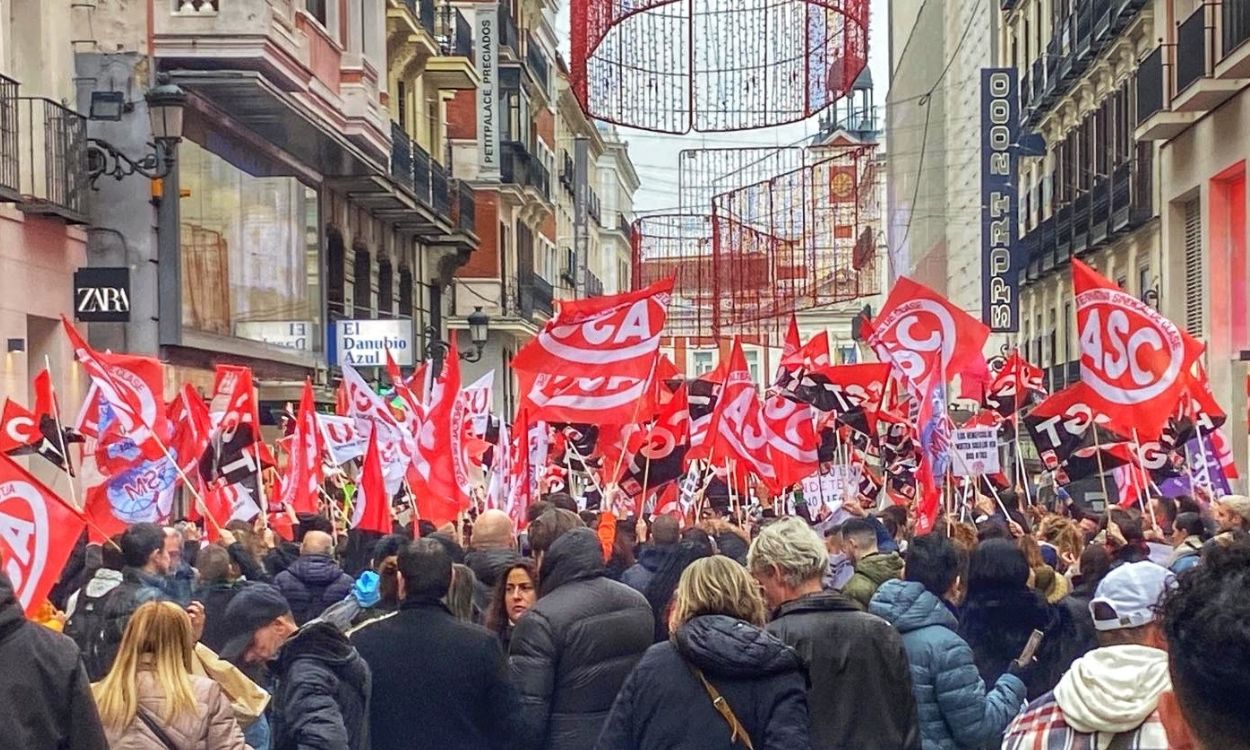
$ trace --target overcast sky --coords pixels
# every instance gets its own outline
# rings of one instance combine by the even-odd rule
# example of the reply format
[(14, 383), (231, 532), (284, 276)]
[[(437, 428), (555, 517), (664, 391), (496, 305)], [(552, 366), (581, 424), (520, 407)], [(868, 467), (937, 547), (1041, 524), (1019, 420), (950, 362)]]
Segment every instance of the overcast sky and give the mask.
[[(686, 136), (672, 136), (622, 129), (622, 134), (630, 144), (630, 152), (642, 184), (635, 198), (635, 211), (675, 208), (678, 204), (678, 177), (676, 167), (679, 151), (689, 148), (776, 146), (791, 145), (816, 131), (818, 118), (812, 118), (807, 121), (786, 126), (738, 133), (693, 134)], [(879, 120), (883, 120), (885, 98), (888, 79), (888, 0), (871, 0), (869, 63), (873, 78)], [(569, 36), (567, 4), (558, 19), (558, 30), (566, 56)]]

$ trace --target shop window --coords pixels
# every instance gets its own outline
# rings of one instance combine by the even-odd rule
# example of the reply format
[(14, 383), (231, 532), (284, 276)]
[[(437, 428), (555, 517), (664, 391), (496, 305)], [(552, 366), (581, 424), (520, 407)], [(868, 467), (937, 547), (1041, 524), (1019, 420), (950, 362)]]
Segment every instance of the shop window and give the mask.
[[(209, 133), (189, 122), (186, 139), (178, 150), (182, 191), (180, 236), (183, 326), (189, 330), (261, 341), (285, 347), (313, 351), (321, 349), (320, 227), (318, 193), (292, 176), (281, 175), (282, 168), (221, 133)], [(328, 297), (343, 298), (332, 271), (328, 279)], [(327, 239), (332, 245), (337, 233), (327, 230)], [(203, 147), (202, 143), (213, 143), (213, 151)]]

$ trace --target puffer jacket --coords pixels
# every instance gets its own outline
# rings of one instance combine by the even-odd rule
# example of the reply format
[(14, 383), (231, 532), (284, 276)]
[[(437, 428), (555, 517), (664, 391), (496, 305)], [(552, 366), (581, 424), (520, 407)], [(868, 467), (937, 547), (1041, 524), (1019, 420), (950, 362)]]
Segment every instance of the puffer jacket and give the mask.
[[(197, 706), (194, 713), (176, 715), (171, 721), (165, 721), (166, 699), (150, 670), (142, 668), (137, 674), (137, 694), (139, 707), (151, 717), (176, 745), (176, 750), (242, 750), (246, 747), (242, 731), (236, 721), (229, 701), (218, 684), (206, 677), (190, 676)], [(168, 750), (166, 746), (142, 720), (137, 717), (121, 730), (106, 728), (110, 750)]]
[(672, 553), (677, 545), (655, 546), (649, 546), (642, 547), (635, 564), (625, 571), (621, 578), (621, 582), (644, 594), (655, 573), (661, 565)]
[(502, 570), (520, 559), (519, 555), (511, 549), (471, 549), (466, 553), (464, 564), (472, 570), (476, 579), (473, 597), (473, 605), (477, 611), (484, 612), (488, 610), (493, 592)]
[(107, 750), (108, 746), (78, 649), (70, 638), (26, 620), (9, 579), (0, 567), (0, 666), (0, 746), (7, 748), (47, 748), (61, 750)]
[(301, 626), (320, 615), (326, 608), (345, 599), (351, 591), (354, 582), (330, 556), (318, 555), (302, 555), (286, 569), (274, 577), (274, 584), (286, 598), (297, 625)]
[(978, 747), (999, 736), (1024, 705), (1025, 685), (1018, 677), (1005, 673), (988, 692), (977, 670), (970, 646), (956, 634), (957, 619), (942, 601), (918, 582), (891, 580), (882, 584), (870, 603), (869, 611), (889, 622), (901, 633), (908, 659), (924, 750), (953, 750)]
[(540, 569), (539, 600), (517, 623), (510, 642), (509, 672), (521, 699), (521, 721), (517, 745), (523, 750), (584, 750), (594, 745), (623, 682), (652, 642), (653, 618), (645, 597), (627, 586), (606, 578), (600, 542), (594, 531), (580, 527), (558, 538), (544, 556)]
[(878, 553), (868, 555), (857, 561), (854, 573), (841, 590), (843, 594), (860, 605), (862, 609), (867, 610), (870, 602), (878, 587), (886, 581), (901, 578), (904, 562), (898, 552)]
[(741, 750), (742, 742), (732, 740), (729, 725), (714, 709), (711, 697), (690, 667), (698, 667), (739, 719), (757, 750), (805, 750), (810, 747), (805, 668), (797, 652), (763, 630), (722, 614), (696, 617), (677, 630), (674, 640), (652, 645), (622, 686), (595, 750), (645, 750), (656, 747), (671, 750)]
[(370, 746), (368, 735), (368, 716), (372, 677), (367, 665), (339, 630), (329, 623), (315, 622), (300, 629), (282, 648), (271, 666), (274, 678), (270, 719), (274, 750), (367, 750)]
[(883, 619), (859, 610), (857, 605), (838, 592), (822, 591), (785, 603), (775, 611), (766, 629), (798, 652), (808, 667), (811, 684), (807, 694), (811, 720), (811, 746), (816, 750), (920, 750), (921, 742), (905, 650), (899, 633)]

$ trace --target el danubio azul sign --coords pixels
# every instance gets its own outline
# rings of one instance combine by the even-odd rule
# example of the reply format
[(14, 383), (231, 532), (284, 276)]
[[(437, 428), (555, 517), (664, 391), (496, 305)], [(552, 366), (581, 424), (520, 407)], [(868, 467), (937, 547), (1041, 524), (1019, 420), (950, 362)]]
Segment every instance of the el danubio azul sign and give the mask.
[(412, 321), (408, 320), (340, 320), (335, 323), (336, 365), (349, 364), (355, 367), (368, 366), (385, 366), (387, 350), (399, 366), (412, 366), (414, 362), (413, 330)]

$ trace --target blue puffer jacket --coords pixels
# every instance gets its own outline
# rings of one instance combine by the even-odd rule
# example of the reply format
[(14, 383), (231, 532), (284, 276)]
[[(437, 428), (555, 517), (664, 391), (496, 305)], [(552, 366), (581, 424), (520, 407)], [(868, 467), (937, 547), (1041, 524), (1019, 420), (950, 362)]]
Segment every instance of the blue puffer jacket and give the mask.
[(1014, 675), (1004, 674), (988, 693), (975, 665), (971, 648), (956, 632), (957, 620), (943, 602), (917, 582), (890, 580), (881, 585), (871, 601), (869, 611), (891, 623), (900, 632), (909, 662), (924, 750), (951, 750), (980, 747), (1000, 736), (1024, 705), (1025, 684)]

